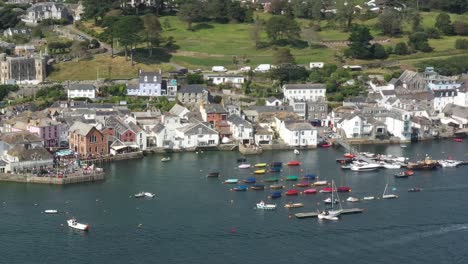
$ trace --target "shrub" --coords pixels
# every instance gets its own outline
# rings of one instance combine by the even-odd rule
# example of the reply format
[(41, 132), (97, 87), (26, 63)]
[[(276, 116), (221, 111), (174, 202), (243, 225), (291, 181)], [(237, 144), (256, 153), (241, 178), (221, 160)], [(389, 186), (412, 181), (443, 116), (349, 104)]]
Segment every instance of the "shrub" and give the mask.
[(468, 49), (468, 39), (457, 39), (455, 43), (455, 48), (458, 49)]

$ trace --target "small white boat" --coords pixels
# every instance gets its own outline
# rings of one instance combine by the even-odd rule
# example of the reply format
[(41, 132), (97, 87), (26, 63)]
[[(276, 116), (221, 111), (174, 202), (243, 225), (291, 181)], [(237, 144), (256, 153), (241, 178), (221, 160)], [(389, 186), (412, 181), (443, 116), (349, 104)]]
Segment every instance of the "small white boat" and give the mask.
[(401, 148), (406, 148), (408, 146), (406, 145), (400, 145)]
[(345, 200), (348, 202), (358, 202), (361, 200), (359, 198), (353, 197), (349, 197)]
[(351, 169), (352, 165), (342, 165), (341, 168), (344, 169)]
[[(332, 198), (328, 198), (322, 201), (325, 203), (326, 204), (332, 204)], [(340, 203), (339, 202), (339, 200), (338, 199), (334, 199), (334, 204)]]
[(382, 197), (382, 199), (393, 199), (398, 198), (398, 196), (394, 194), (387, 194), (388, 184), (386, 184)]
[(318, 219), (322, 219), (327, 220), (336, 221), (338, 220), (338, 216), (341, 214), (341, 210), (332, 210), (328, 211), (326, 210), (324, 211), (323, 211), (317, 215)]
[(396, 164), (384, 163), (383, 166), (386, 169), (400, 169), (401, 167), (401, 165), (400, 164)]
[(160, 159), (162, 160), (160, 161), (165, 162), (169, 161), (172, 159), (169, 157), (164, 157)]
[(141, 198), (145, 196), (145, 193), (144, 192), (141, 192), (134, 194), (134, 197), (137, 198)]
[(49, 210), (45, 210), (44, 213), (49, 214), (57, 214), (58, 212), (58, 210), (52, 209), (47, 209)]
[(300, 154), (299, 150), (295, 149), (294, 150), (294, 154), (299, 155)]
[(286, 208), (297, 208), (302, 207), (305, 205), (302, 203), (289, 203), (284, 206)]
[(152, 198), (156, 196), (155, 194), (148, 192), (144, 192), (144, 196), (150, 198)]
[(247, 169), (251, 167), (251, 164), (242, 164), (238, 166), (238, 168), (243, 169)]
[(317, 181), (312, 184), (315, 186), (321, 186), (328, 185), (328, 182), (326, 181)]
[(351, 166), (351, 170), (354, 171), (371, 171), (376, 170), (382, 166), (379, 164), (365, 164), (363, 165), (355, 165)]
[(439, 160), (438, 162), (442, 167), (447, 168), (451, 168), (456, 167), (464, 162), (461, 161), (453, 160)]
[(90, 226), (87, 224), (83, 224), (76, 222), (76, 220), (77, 219), (73, 218), (68, 220), (67, 221), (68, 226), (74, 229), (80, 230), (83, 231), (88, 231)]
[(367, 196), (362, 199), (368, 201), (370, 200), (374, 200), (376, 198), (373, 196)]
[(264, 201), (259, 202), (261, 203), (256, 204), (256, 208), (258, 209), (265, 210), (273, 210), (277, 208), (276, 204), (265, 204)]

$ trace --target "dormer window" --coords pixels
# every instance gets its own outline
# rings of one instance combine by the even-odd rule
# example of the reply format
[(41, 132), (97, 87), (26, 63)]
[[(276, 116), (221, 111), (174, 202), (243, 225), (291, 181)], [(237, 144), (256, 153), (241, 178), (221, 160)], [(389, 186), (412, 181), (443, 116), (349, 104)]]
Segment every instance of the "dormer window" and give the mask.
[(148, 80), (147, 76), (144, 77), (144, 82), (147, 82)]

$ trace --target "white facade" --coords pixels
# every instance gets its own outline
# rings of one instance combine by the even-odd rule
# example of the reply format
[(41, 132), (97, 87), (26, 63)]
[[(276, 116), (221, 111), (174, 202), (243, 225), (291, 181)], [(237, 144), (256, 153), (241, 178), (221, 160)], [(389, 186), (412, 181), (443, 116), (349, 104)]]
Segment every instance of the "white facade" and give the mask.
[(302, 123), (290, 123), (282, 121), (278, 129), (279, 136), (287, 145), (292, 146), (299, 146), (303, 147), (312, 146), (316, 146), (318, 138), (317, 131), (313, 126), (306, 122)]
[(466, 107), (468, 106), (468, 89), (459, 89), (455, 98), (454, 99), (453, 103), (456, 105)]
[(364, 123), (364, 120), (358, 115), (351, 115), (353, 116), (349, 119), (345, 118), (336, 123), (336, 128), (341, 129), (345, 134), (347, 139), (348, 138), (358, 138), (362, 137), (364, 131), (363, 127)]
[(324, 62), (311, 62), (309, 63), (309, 67), (310, 69), (314, 69), (319, 68), (320, 69), (324, 67)]
[(241, 87), (244, 82), (245, 82), (245, 78), (243, 76), (225, 75), (209, 75), (205, 78), (212, 81), (214, 85), (226, 84), (230, 84), (236, 87)]
[(36, 24), (41, 21), (45, 19), (67, 19), (69, 14), (66, 8), (62, 4), (50, 2), (46, 2), (42, 3), (38, 3), (34, 5), (27, 9), (26, 14), (22, 19), (23, 22), (32, 24)]
[(84, 98), (95, 99), (96, 97), (96, 90), (94, 86), (90, 85), (76, 85), (69, 87), (67, 90), (67, 95), (68, 99), (79, 98)]
[(389, 83), (384, 84), (374, 83), (372, 80), (368, 82), (369, 85), (373, 91), (378, 92), (385, 90), (394, 90), (395, 88), (393, 84), (389, 84)]
[(410, 115), (406, 113), (401, 114), (401, 116), (386, 116), (384, 122), (387, 128), (387, 131), (393, 135), (393, 136), (398, 138), (401, 140), (406, 141), (411, 139), (411, 126)]
[(230, 130), (232, 134), (232, 138), (244, 144), (249, 144), (253, 143), (254, 139), (254, 130), (252, 125), (247, 121), (241, 118), (241, 117), (237, 115), (233, 115), (228, 117), (227, 121), (230, 127)]
[(440, 112), (444, 109), (447, 104), (453, 103), (455, 102), (456, 94), (457, 94), (456, 91), (452, 90), (448, 91), (437, 91), (434, 97), (433, 104), (433, 109), (436, 111)]
[(326, 97), (326, 89), (325, 85), (321, 84), (284, 84), (283, 89), (284, 99), (288, 101), (293, 100), (316, 101), (322, 99)]
[(137, 133), (136, 134), (136, 142), (137, 144), (140, 148), (140, 150), (146, 150), (147, 148), (147, 134), (145, 130), (141, 129), (142, 130)]

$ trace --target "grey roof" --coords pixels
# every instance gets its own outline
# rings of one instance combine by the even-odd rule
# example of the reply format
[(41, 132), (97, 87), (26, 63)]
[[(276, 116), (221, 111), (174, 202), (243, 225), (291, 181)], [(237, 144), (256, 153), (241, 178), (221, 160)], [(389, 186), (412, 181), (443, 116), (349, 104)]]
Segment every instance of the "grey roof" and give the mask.
[(185, 107), (178, 104), (176, 104), (169, 110), (169, 114), (170, 113), (174, 115), (177, 115), (178, 116), (185, 111), (187, 111), (189, 110)]
[(237, 126), (242, 125), (247, 128), (252, 128), (252, 124), (246, 120), (242, 118), (238, 115), (230, 115), (227, 119), (227, 121)]
[(178, 92), (183, 93), (207, 93), (208, 91), (207, 86), (205, 85), (195, 84), (191, 84), (189, 85), (182, 85)]
[(128, 124), (129, 128), (135, 132), (136, 133), (140, 133), (142, 131), (141, 127), (140, 127), (134, 123), (133, 122), (129, 122)]
[(42, 142), (42, 139), (40, 138), (35, 134), (26, 131), (22, 131), (20, 132), (13, 132), (1, 133), (0, 136), (0, 140), (9, 144), (28, 144), (33, 143)]
[(292, 112), (293, 110), (294, 109), (290, 106), (250, 106), (247, 110), (255, 111), (259, 113), (277, 112), (286, 111)]
[(266, 128), (259, 126), (255, 126), (255, 134), (258, 135), (273, 135), (274, 133), (275, 132), (270, 131)]
[(210, 104), (205, 106), (206, 113), (228, 113), (227, 111), (222, 105), (218, 104)]
[(73, 124), (69, 129), (69, 132), (73, 132), (83, 136), (86, 136), (94, 127), (94, 126), (87, 124), (84, 123), (80, 121), (78, 121), (74, 123)]
[(266, 100), (267, 102), (272, 103), (277, 100), (280, 100), (278, 98), (271, 96), (273, 97), (268, 97)]
[(94, 90), (97, 88), (93, 85), (89, 84), (70, 84), (67, 89), (70, 90)]
[(213, 134), (218, 135), (218, 132), (202, 123), (198, 123), (196, 124), (188, 125), (188, 126), (181, 129), (185, 135), (189, 135), (187, 136), (193, 135), (197, 135), (201, 134), (204, 135), (209, 134)]
[(52, 154), (49, 153), (44, 147), (38, 146), (32, 149), (30, 148), (28, 149), (23, 146), (18, 145), (12, 148), (7, 151), (8, 155), (10, 155), (16, 157), (21, 161), (45, 160), (49, 160), (53, 158)]
[(453, 89), (446, 89), (444, 90), (434, 90), (434, 97), (452, 97), (457, 95), (457, 90)]
[(392, 95), (396, 95), (396, 94), (395, 90), (383, 90), (381, 91), (383, 95), (388, 95), (386, 96)]
[(465, 118), (463, 119), (468, 119), (468, 107), (465, 107), (453, 104), (447, 104), (443, 110), (443, 113), (448, 115), (452, 115), (458, 117)]
[(326, 89), (325, 84), (319, 83), (307, 83), (305, 84), (286, 84), (282, 87), (285, 89)]
[(153, 131), (156, 133), (157, 133), (163, 130), (165, 127), (163, 124), (159, 123), (157, 124), (156, 124), (152, 130)]
[(398, 79), (396, 78), (392, 78), (389, 82), (389, 84), (394, 85), (398, 82)]
[(315, 129), (310, 123), (306, 122), (285, 122), (285, 127), (292, 131), (307, 130), (311, 130)]
[[(141, 71), (139, 75), (139, 81), (140, 83), (161, 83), (162, 77), (161, 79), (161, 74), (160, 74), (157, 72), (145, 72)], [(157, 79), (156, 82), (154, 82), (154, 77), (158, 78)], [(147, 79), (147, 81), (145, 82), (145, 76)]]

